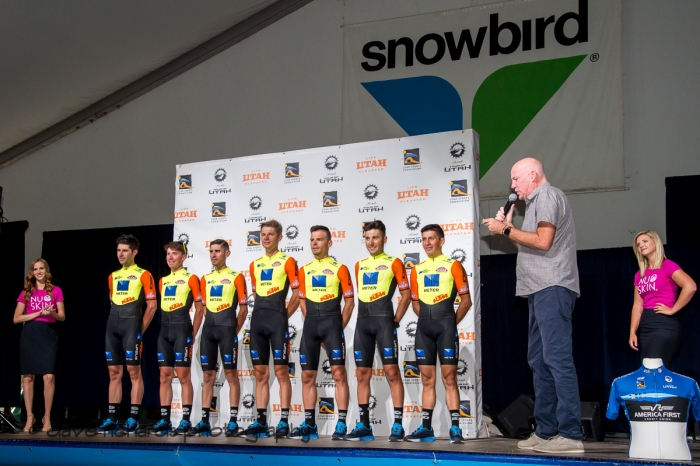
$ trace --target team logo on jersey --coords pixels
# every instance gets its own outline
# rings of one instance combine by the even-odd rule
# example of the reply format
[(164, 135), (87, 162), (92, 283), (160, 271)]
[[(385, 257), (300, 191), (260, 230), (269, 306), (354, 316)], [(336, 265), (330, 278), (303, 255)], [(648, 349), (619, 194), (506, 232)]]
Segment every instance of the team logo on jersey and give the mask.
[(665, 380), (667, 383), (671, 383), (673, 380), (671, 376), (665, 376)]
[(209, 296), (212, 297), (223, 297), (223, 285), (212, 285), (210, 288), (209, 292)]
[(436, 269), (436, 272), (440, 273), (444, 273), (448, 272), (448, 269), (444, 267), (440, 267)]
[(233, 359), (233, 355), (231, 354), (224, 354), (223, 357), (223, 361), (225, 364), (229, 364), (232, 363)]
[(384, 270), (388, 270), (388, 268), (387, 266), (382, 264), (378, 266), (374, 269), (380, 271)]
[(201, 355), (200, 358), (202, 364), (208, 364), (208, 356), (204, 355)]
[(169, 297), (176, 296), (177, 292), (177, 285), (169, 285), (171, 286), (166, 286), (164, 292), (164, 296)]
[(157, 358), (159, 362), (161, 362), (165, 361), (164, 353), (157, 353)]
[(424, 277), (424, 287), (439, 287), (440, 279), (440, 275), (438, 274), (425, 274)]
[(392, 348), (383, 348), (383, 355), (384, 357), (388, 357), (390, 358), (394, 356), (394, 349)]
[(257, 359), (259, 357), (258, 354), (258, 350), (250, 350), (251, 358)]
[(333, 349), (332, 352), (332, 358), (335, 359), (341, 359), (342, 357), (342, 350), (340, 349)]
[(300, 363), (306, 363), (307, 361), (307, 356), (305, 354), (301, 354), (300, 357)]
[(117, 291), (126, 292), (128, 292), (129, 288), (129, 285), (130, 281), (128, 280), (118, 280), (117, 285)]
[(364, 272), (363, 275), (362, 284), (365, 285), (377, 285), (378, 283), (378, 277), (379, 273), (377, 272)]
[(270, 268), (266, 268), (268, 269), (262, 269), (261, 272), (261, 281), (270, 281), (273, 279), (273, 275), (274, 269)]
[(421, 375), (420, 370), (416, 361), (406, 360), (402, 362), (403, 370), (403, 374), (404, 378), (411, 379), (419, 379)]
[(354, 357), (356, 361), (362, 361), (362, 353), (363, 352), (355, 350), (357, 351), (354, 351)]
[(312, 288), (325, 288), (326, 286), (326, 276), (324, 275), (313, 275), (312, 278)]
[(416, 349), (416, 357), (419, 359), (424, 359), (425, 357), (425, 350), (423, 349)]
[(179, 352), (176, 352), (175, 355), (175, 360), (178, 361), (183, 361), (183, 353)]
[(334, 399), (331, 397), (319, 397), (317, 401), (318, 401), (318, 406), (319, 414), (332, 415), (336, 414), (335, 411)]
[(645, 379), (644, 377), (638, 377), (636, 381), (636, 386), (638, 389), (642, 389), (646, 388)]
[(178, 181), (178, 190), (191, 190), (193, 187), (192, 180), (192, 176), (190, 175), (180, 175), (177, 177)]
[(112, 352), (105, 352), (105, 356), (108, 361), (111, 361), (112, 359)]
[(174, 282), (176, 283), (174, 284), (178, 285), (182, 285), (186, 284), (186, 281), (181, 279)]
[(443, 351), (444, 357), (447, 358), (454, 358), (455, 354), (455, 352), (454, 348), (444, 348)]
[(274, 350), (273, 351), (273, 357), (277, 359), (282, 358), (282, 350), (276, 349)]

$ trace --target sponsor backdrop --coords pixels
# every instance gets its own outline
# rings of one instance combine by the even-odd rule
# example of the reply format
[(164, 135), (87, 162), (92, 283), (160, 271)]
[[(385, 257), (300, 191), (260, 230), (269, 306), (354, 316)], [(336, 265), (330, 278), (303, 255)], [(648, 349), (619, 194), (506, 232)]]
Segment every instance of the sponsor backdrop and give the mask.
[[(327, 225), (332, 232), (333, 244), (329, 253), (353, 272), (355, 263), (368, 255), (362, 236), (362, 223), (380, 218), (388, 227), (386, 253), (402, 258), (408, 270), (425, 258), (420, 239), (420, 228), (429, 223), (440, 223), (446, 233), (445, 254), (463, 263), (469, 277), (473, 306), (459, 326), (460, 346), (458, 374), (463, 431), (470, 437), (477, 436), (481, 420), (479, 260), (479, 241), (474, 226), (478, 219), (478, 140), (475, 132), (460, 131), (183, 165), (177, 166), (174, 238), (188, 242), (187, 269), (200, 276), (211, 271), (208, 249), (209, 241), (224, 238), (231, 246), (230, 268), (244, 272), (250, 288), (249, 264), (265, 253), (260, 244), (259, 223), (276, 218), (284, 227), (280, 249), (294, 257), (301, 267), (313, 259), (309, 246), (309, 228), (316, 224)], [(401, 364), (406, 390), (404, 426), (408, 432), (417, 428), (421, 421), (420, 374), (416, 362), (414, 344), (417, 317), (410, 307), (398, 331)], [(239, 336), (239, 372), (241, 381), (240, 424), (245, 427), (254, 420), (256, 406), (253, 370), (249, 353), (249, 317)], [(371, 417), (377, 435), (389, 435), (393, 416), (389, 389), (378, 354), (373, 367)], [(323, 350), (317, 380), (319, 433), (332, 434), (337, 417), (337, 405), (334, 400), (334, 386), (327, 357)], [(290, 318), (291, 359), (289, 367), (293, 388), (290, 424), (299, 425), (303, 420), (299, 349), (304, 320), (300, 311)], [(354, 372), (353, 343), (355, 320), (355, 314), (345, 331), (351, 402), (348, 418), (351, 429), (358, 418)], [(228, 386), (220, 367), (216, 385), (212, 423), (222, 427), (228, 419)], [(194, 422), (201, 416), (201, 378), (198, 340), (194, 350), (193, 381), (195, 388)], [(450, 425), (444, 401), (444, 389), (439, 381), (435, 428), (445, 436)], [(280, 412), (277, 381), (271, 388), (269, 425), (277, 425)], [(180, 386), (174, 381), (174, 413), (181, 414)], [(249, 287), (249, 307), (254, 312), (254, 298)]]
[(472, 128), (480, 135), (480, 188), (482, 198), (506, 198), (509, 192), (505, 183), (513, 163), (524, 156), (538, 157), (544, 163), (550, 178), (557, 180), (557, 186), (568, 192), (624, 189), (622, 122), (622, 27), (621, 0), (521, 0), (344, 27), (344, 67), (342, 125), (342, 142), (353, 142)]

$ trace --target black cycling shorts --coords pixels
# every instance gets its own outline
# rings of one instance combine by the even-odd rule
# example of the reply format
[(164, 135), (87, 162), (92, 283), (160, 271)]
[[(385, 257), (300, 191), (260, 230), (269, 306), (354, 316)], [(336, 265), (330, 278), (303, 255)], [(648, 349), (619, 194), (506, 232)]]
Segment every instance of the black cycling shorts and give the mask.
[(346, 350), (341, 315), (335, 315), (333, 316), (307, 316), (304, 322), (302, 337), (300, 345), (300, 363), (302, 370), (308, 370), (317, 371), (319, 362), (320, 355), (321, 343), (324, 343), (328, 357), (330, 366), (345, 365), (345, 354)]
[(159, 367), (190, 367), (191, 363), (193, 342), (193, 328), (191, 323), (187, 322), (170, 323), (162, 322), (157, 343), (157, 357)]
[(121, 366), (124, 362), (128, 365), (132, 366), (136, 366), (140, 365), (143, 345), (141, 331), (142, 323), (140, 318), (122, 318), (115, 316), (109, 316), (106, 327), (105, 348), (106, 361), (108, 366), (116, 365)]
[(374, 357), (375, 345), (379, 348), (379, 352), (383, 365), (398, 365), (398, 346), (396, 329), (394, 327), (394, 318), (389, 316), (385, 317), (367, 316), (358, 318), (355, 329), (354, 340), (354, 356), (357, 367), (366, 368), (372, 368)]
[(456, 322), (454, 318), (449, 318), (445, 319), (418, 319), (415, 341), (415, 348), (417, 364), (422, 365), (435, 366), (437, 357), (439, 357), (441, 365), (457, 365), (459, 354), (459, 340)]
[(288, 365), (290, 348), (289, 344), (288, 319), (285, 310), (285, 313), (267, 309), (255, 309), (251, 316), (250, 339), (250, 354), (253, 365), (268, 365), (270, 358), (270, 348), (272, 347), (274, 365)]
[(217, 366), (218, 358), (220, 352), (223, 364), (224, 370), (237, 370), (238, 340), (235, 326), (211, 325), (203, 325), (200, 343), (200, 362), (203, 371), (216, 370)]

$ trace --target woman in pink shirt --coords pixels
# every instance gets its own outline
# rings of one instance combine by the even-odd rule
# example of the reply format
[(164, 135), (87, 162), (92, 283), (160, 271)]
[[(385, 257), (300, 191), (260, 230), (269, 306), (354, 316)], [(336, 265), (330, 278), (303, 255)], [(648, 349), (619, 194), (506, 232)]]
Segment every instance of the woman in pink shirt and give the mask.
[(20, 366), (23, 379), (24, 400), (26, 406), (27, 420), (24, 431), (30, 432), (35, 422), (33, 411), (34, 379), (36, 374), (43, 374), (44, 386), (45, 412), (42, 431), (47, 432), (51, 430), (50, 414), (55, 390), (54, 379), (54, 370), (58, 345), (58, 336), (54, 326), (55, 321), (65, 321), (64, 302), (62, 290), (50, 282), (52, 278), (47, 262), (42, 259), (35, 259), (30, 266), (24, 288), (18, 297), (14, 317), (14, 323), (24, 323), (20, 339)]
[(633, 242), (633, 248), (641, 270), (634, 277), (635, 292), (631, 318), (629, 344), (635, 350), (640, 350), (642, 358), (660, 358), (667, 367), (671, 361), (679, 345), (680, 325), (676, 315), (690, 300), (696, 291), (696, 283), (675, 263), (666, 259), (662, 242), (658, 234), (653, 231), (643, 231), (636, 235)]

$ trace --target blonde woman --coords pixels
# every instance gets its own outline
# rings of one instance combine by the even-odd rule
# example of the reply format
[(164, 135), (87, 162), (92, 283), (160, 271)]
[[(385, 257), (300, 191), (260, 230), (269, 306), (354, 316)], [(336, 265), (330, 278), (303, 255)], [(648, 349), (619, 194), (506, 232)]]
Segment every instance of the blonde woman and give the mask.
[(680, 334), (680, 325), (676, 315), (689, 302), (696, 290), (696, 283), (675, 263), (666, 258), (662, 242), (658, 234), (653, 231), (643, 231), (636, 235), (633, 242), (633, 247), (640, 269), (635, 276), (634, 284), (635, 288), (631, 319), (629, 343), (634, 350), (641, 351), (641, 358), (661, 358), (665, 366), (670, 363), (678, 347)]
[(55, 390), (54, 379), (54, 370), (58, 345), (58, 336), (54, 326), (55, 321), (65, 321), (64, 300), (62, 290), (50, 282), (52, 278), (47, 262), (42, 259), (35, 259), (30, 266), (24, 288), (18, 297), (13, 322), (24, 324), (20, 339), (20, 366), (23, 377), (23, 386), (27, 420), (24, 431), (30, 433), (35, 421), (33, 410), (34, 380), (36, 374), (43, 374), (44, 386), (45, 412), (42, 431), (47, 432), (51, 430), (50, 414)]

